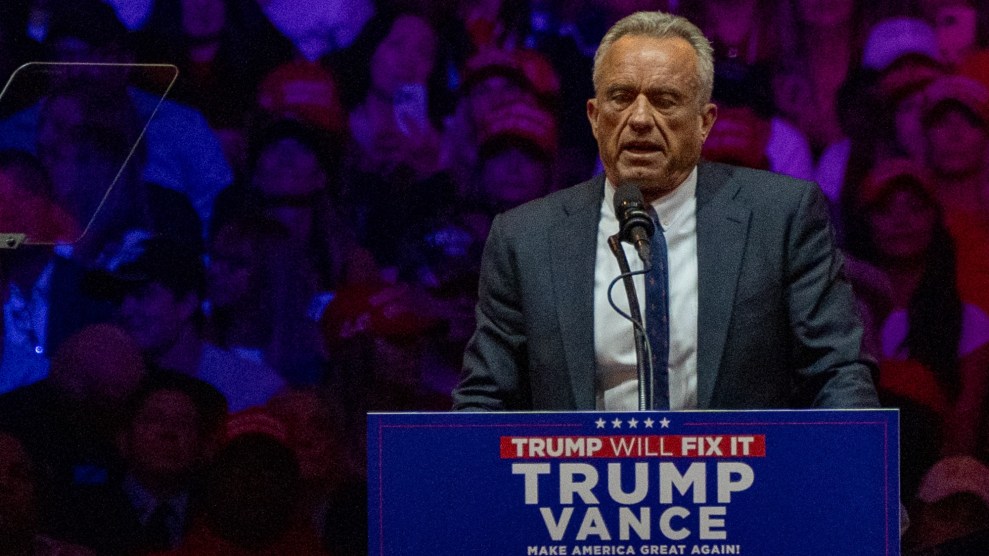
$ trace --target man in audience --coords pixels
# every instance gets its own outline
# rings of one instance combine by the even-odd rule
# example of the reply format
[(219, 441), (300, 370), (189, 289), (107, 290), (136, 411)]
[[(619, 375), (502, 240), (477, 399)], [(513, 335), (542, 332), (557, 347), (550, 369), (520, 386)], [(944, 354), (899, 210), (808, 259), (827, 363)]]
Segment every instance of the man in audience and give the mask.
[(157, 372), (149, 375), (126, 403), (122, 426), (117, 436), (117, 445), (125, 465), (124, 472), (105, 485), (77, 489), (61, 522), (65, 537), (108, 555), (131, 554), (175, 548), (188, 528), (195, 496), (195, 482), (220, 432), (226, 416), (226, 404), (221, 394), (206, 383), (178, 373)]
[(305, 556), (326, 554), (320, 549), (317, 535), (299, 512), (299, 496), (302, 484), (298, 461), (288, 445), (284, 426), (261, 408), (253, 408), (232, 416), (228, 422), (226, 440), (206, 472), (201, 515), (179, 547), (167, 554), (174, 556), (195, 556), (245, 554), (260, 556), (275, 556), (290, 555)]
[(267, 366), (247, 360), (207, 342), (203, 337), (201, 308), (205, 278), (205, 270), (201, 256), (182, 245), (165, 238), (148, 238), (131, 249), (125, 248), (110, 264), (107, 271), (93, 273), (91, 286), (100, 294), (114, 298), (119, 323), (136, 341), (150, 365), (158, 369), (178, 372), (199, 378), (216, 387), (227, 399), (232, 412), (263, 403), (284, 387), (285, 381)]

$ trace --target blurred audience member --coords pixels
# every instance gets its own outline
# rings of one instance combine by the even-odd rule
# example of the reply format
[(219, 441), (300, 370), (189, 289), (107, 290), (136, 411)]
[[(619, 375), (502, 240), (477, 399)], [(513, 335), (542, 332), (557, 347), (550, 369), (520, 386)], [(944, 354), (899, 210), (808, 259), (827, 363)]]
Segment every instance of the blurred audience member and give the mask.
[(944, 69), (938, 61), (919, 52), (902, 55), (882, 70), (877, 81), (878, 94), (885, 108), (885, 118), (883, 131), (892, 130), (887, 156), (905, 156), (922, 163), (925, 159), (926, 144), (923, 138), (923, 129), (921, 120), (924, 104), (924, 90), (930, 83), (944, 74)]
[(229, 133), (242, 134), (248, 112), (261, 78), (279, 64), (290, 60), (294, 53), (294, 46), (271, 25), (256, 2), (229, 0), (156, 0), (148, 21), (139, 37), (138, 59), (147, 62), (164, 62), (175, 64), (179, 69), (179, 77), (169, 94), (169, 98), (199, 109), (215, 131), (223, 137)]
[(291, 243), (288, 232), (281, 224), (254, 212), (239, 213), (217, 217), (218, 228), (211, 240), (206, 284), (207, 336), (215, 344), (251, 361), (270, 366), (292, 384), (317, 383), (321, 379), (325, 359), (319, 346), (315, 321), (307, 313), (312, 297), (312, 283), (300, 272), (301, 254), (298, 246)]
[(330, 401), (313, 389), (285, 391), (271, 400), (268, 405), (268, 412), (286, 426), (288, 443), (295, 453), (299, 463), (302, 482), (300, 501), (303, 515), (310, 518), (313, 529), (320, 534), (323, 548), (336, 556), (356, 556), (367, 552), (367, 487), (362, 453), (358, 453), (364, 440), (349, 437), (343, 427), (345, 418), (339, 403)]
[(34, 466), (22, 443), (15, 437), (0, 430), (0, 556), (91, 556), (91, 552), (83, 548), (50, 538), (41, 534), (41, 520), (39, 516), (39, 490), (38, 471)]
[(448, 64), (445, 45), (432, 21), (407, 7), (397, 11), (381, 11), (373, 17), (334, 67), (334, 74), (341, 78), (349, 111), (349, 127), (352, 139), (341, 182), (342, 198), (355, 211), (354, 220), (359, 240), (373, 255), (381, 267), (394, 267), (401, 252), (393, 239), (428, 223), (453, 202), (455, 190), (450, 178), (441, 171), (441, 142), (442, 118), (448, 110)]
[(311, 384), (319, 381), (321, 370), (312, 365), (323, 354), (317, 323), (323, 307), (337, 289), (348, 283), (377, 279), (377, 266), (369, 253), (357, 244), (351, 225), (342, 219), (332, 189), (333, 163), (329, 160), (336, 152), (318, 132), (295, 121), (283, 120), (264, 129), (254, 141), (250, 156), (251, 181), (247, 189), (230, 191), (231, 206), (249, 218), (266, 217), (288, 232), (277, 242), (270, 238), (255, 248), (264, 248), (266, 280), (271, 289), (264, 294), (271, 299), (272, 344), (268, 348), (268, 357), (290, 381), (296, 384)]
[(370, 283), (352, 286), (339, 292), (326, 309), (322, 321), (325, 339), (334, 355), (334, 369), (327, 381), (330, 390), (342, 396), (347, 415), (359, 420), (358, 427), (363, 427), (363, 415), (370, 410), (447, 410), (451, 405), (449, 394), (457, 376), (434, 375), (431, 371), (444, 371), (431, 365), (429, 347), (444, 324), (432, 308), (430, 299), (419, 290), (407, 286)]
[(143, 182), (141, 175), (145, 157), (144, 143), (139, 143), (140, 125), (131, 105), (91, 82), (70, 80), (44, 98), (40, 107), (36, 149), (40, 160), (51, 177), (51, 196), (55, 204), (66, 211), (74, 226), (73, 232), (47, 238), (44, 243), (60, 243), (59, 253), (87, 267), (97, 266), (107, 253), (116, 250), (128, 235), (140, 230), (157, 231), (194, 244), (201, 244), (202, 224), (190, 201), (182, 192)]
[[(474, 182), (480, 143), (491, 137), (510, 130), (517, 136), (522, 136), (553, 158), (558, 154), (557, 126), (556, 115), (560, 92), (560, 83), (554, 69), (542, 55), (532, 50), (505, 50), (487, 49), (467, 61), (461, 90), (462, 98), (456, 115), (451, 119), (445, 146), (451, 174), (456, 181), (462, 198), (477, 194), (477, 186)], [(545, 185), (549, 188), (555, 180), (550, 174)]]
[(175, 548), (187, 530), (197, 497), (196, 482), (226, 420), (226, 402), (216, 389), (197, 379), (175, 373), (157, 372), (148, 376), (126, 403), (122, 423), (117, 438), (117, 445), (125, 465), (122, 473), (103, 485), (78, 488), (63, 513), (59, 530), (64, 537), (94, 549), (100, 554), (113, 555), (144, 554), (151, 551)]
[(330, 144), (342, 144), (347, 134), (347, 116), (342, 103), (340, 87), (335, 77), (321, 65), (305, 61), (294, 61), (279, 66), (265, 76), (257, 93), (257, 104), (260, 109), (259, 119), (265, 122), (273, 123), (286, 119), (298, 121), (328, 136)]
[(859, 194), (863, 213), (862, 231), (849, 230), (849, 246), (853, 253), (888, 273), (892, 296), (887, 313), (878, 311), (881, 349), (879, 389), (887, 404), (901, 407), (903, 458), (902, 475), (908, 492), (940, 451), (951, 453), (977, 453), (989, 384), (989, 315), (965, 301), (957, 287), (954, 243), (945, 225), (936, 190), (922, 168), (910, 161), (894, 160), (879, 164)]
[(0, 396), (0, 428), (10, 431), (21, 438), (39, 473), (51, 487), (40, 501), (43, 518), (52, 515), (52, 509), (63, 507), (66, 497), (74, 486), (102, 484), (121, 466), (114, 445), (114, 435), (123, 403), (136, 389), (145, 372), (139, 349), (122, 329), (106, 324), (99, 324), (86, 327), (65, 341), (53, 356), (49, 376), (43, 380)]
[(891, 18), (880, 21), (870, 31), (860, 69), (852, 72), (838, 93), (838, 117), (846, 137), (828, 146), (821, 156), (817, 168), (817, 179), (833, 206), (839, 207), (842, 213), (838, 219), (841, 224), (844, 218), (856, 218), (861, 209), (853, 205), (859, 187), (878, 160), (908, 157), (922, 164), (925, 160), (926, 148), (921, 125), (921, 112), (923, 105), (923, 89), (944, 71), (937, 59), (933, 30), (921, 20), (906, 18)]
[(274, 221), (243, 215), (238, 212), (213, 219), (217, 230), (210, 238), (206, 279), (207, 334), (211, 341), (248, 359), (258, 362), (266, 361), (265, 350), (270, 344), (273, 333), (273, 300), (267, 295), (274, 287), (266, 273), (264, 253), (272, 251), (270, 245), (285, 240), (288, 231)]
[(196, 517), (192, 528), (179, 547), (166, 553), (173, 556), (244, 556), (323, 555), (317, 536), (308, 523), (301, 519), (298, 500), (302, 484), (298, 463), (293, 452), (287, 445), (284, 427), (259, 408), (231, 417), (228, 427), (228, 441), (220, 449), (206, 472), (201, 512)]
[(959, 289), (967, 299), (989, 312), (989, 89), (981, 83), (962, 76), (948, 76), (934, 81), (925, 90), (922, 124), (927, 145), (927, 162), (935, 177), (939, 202), (945, 207), (947, 223), (959, 249)]
[(764, 66), (746, 66), (734, 61), (726, 61), (716, 64), (715, 79), (712, 101), (718, 105), (718, 117), (704, 145), (703, 156), (710, 160), (769, 170), (807, 180), (813, 179), (813, 157), (806, 137), (791, 124), (776, 116), (772, 93), (771, 77)]
[(938, 179), (939, 197), (949, 211), (969, 211), (978, 210), (988, 202), (989, 188), (989, 163), (989, 91), (983, 84), (963, 76), (948, 76), (935, 81), (926, 88), (923, 111), (923, 123), (928, 145), (928, 163)]
[[(249, 204), (238, 210), (249, 210), (257, 203), (264, 215), (278, 222), (288, 230), (290, 240), (304, 253), (306, 266), (302, 272), (311, 277), (318, 291), (331, 291), (340, 284), (364, 279), (374, 271), (374, 265), (367, 252), (357, 245), (350, 225), (343, 220), (335, 204), (339, 191), (332, 179), (339, 148), (327, 142), (327, 137), (310, 127), (292, 120), (281, 120), (260, 131), (253, 142), (249, 162), (251, 173), (249, 186), (240, 200)], [(236, 192), (231, 192), (236, 203)]]
[[(476, 172), (482, 203), (490, 217), (547, 194), (552, 190), (552, 149), (555, 145), (543, 140), (527, 137), (533, 130), (524, 119), (514, 124), (505, 119), (491, 135), (483, 138), (479, 150), (479, 158)], [(483, 242), (487, 229), (483, 234), (477, 234), (475, 241)]]
[[(782, 114), (794, 122), (808, 138), (814, 155), (819, 155), (826, 146), (840, 139), (842, 135), (836, 110), (837, 93), (852, 69), (856, 66), (866, 38), (866, 32), (874, 21), (875, 3), (864, 0), (788, 0), (781, 3), (781, 45), (774, 87), (776, 103)], [(889, 43), (895, 43), (896, 37), (887, 37)]]
[(969, 456), (954, 456), (943, 459), (936, 463), (924, 477), (914, 506), (910, 511), (912, 523), (904, 538), (904, 546), (911, 556), (935, 556), (939, 555), (974, 556), (985, 554), (989, 551), (989, 469), (981, 462)]
[(148, 187), (140, 177), (143, 164), (143, 150), (132, 156), (139, 134), (139, 124), (130, 104), (90, 83), (75, 81), (57, 89), (43, 101), (38, 121), (37, 146), (38, 157), (52, 178), (55, 200), (67, 209), (74, 221), (78, 222), (79, 234), (59, 243), (71, 242), (71, 258), (86, 267), (96, 266), (107, 252), (117, 249), (128, 233), (137, 230), (147, 230), (153, 226)]
[(250, 361), (206, 341), (203, 336), (201, 306), (205, 282), (205, 271), (200, 254), (165, 238), (149, 238), (136, 245), (128, 246), (108, 265), (107, 270), (94, 273), (91, 278), (93, 288), (101, 294), (114, 299), (120, 324), (135, 340), (150, 365), (157, 369), (177, 372), (196, 377), (216, 387), (227, 399), (232, 412), (262, 404), (284, 387), (285, 381), (267, 366)]
[(427, 178), (439, 170), (441, 116), (446, 109), (447, 71), (445, 50), (435, 26), (431, 21), (413, 11), (380, 12), (370, 20), (334, 69), (345, 86), (345, 98), (350, 111), (349, 124), (351, 134), (355, 142), (361, 170), (382, 178), (395, 178), (413, 182)]

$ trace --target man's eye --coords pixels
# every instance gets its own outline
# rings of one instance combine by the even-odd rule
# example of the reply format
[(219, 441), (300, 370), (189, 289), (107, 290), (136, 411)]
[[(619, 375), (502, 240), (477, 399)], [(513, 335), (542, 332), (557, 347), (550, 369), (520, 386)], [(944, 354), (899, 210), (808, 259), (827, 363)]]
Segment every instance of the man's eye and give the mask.
[(652, 102), (653, 105), (660, 109), (669, 109), (677, 106), (677, 102), (675, 98), (670, 96), (661, 96), (653, 98)]
[(625, 106), (631, 103), (633, 98), (631, 94), (627, 93), (616, 93), (611, 97), (612, 102), (620, 106)]

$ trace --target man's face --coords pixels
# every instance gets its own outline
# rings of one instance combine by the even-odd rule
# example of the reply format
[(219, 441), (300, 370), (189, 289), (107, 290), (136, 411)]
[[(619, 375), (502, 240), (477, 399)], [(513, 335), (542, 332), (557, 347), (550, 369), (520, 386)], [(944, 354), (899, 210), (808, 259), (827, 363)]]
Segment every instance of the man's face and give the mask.
[(132, 422), (128, 432), (125, 447), (127, 457), (134, 470), (142, 476), (169, 477), (181, 476), (191, 471), (201, 455), (202, 449), (201, 437), (198, 426), (198, 410), (189, 395), (181, 391), (161, 390), (150, 395), (144, 403)]
[(179, 298), (169, 289), (160, 283), (152, 282), (134, 288), (126, 293), (119, 308), (120, 325), (132, 336), (143, 352), (154, 356), (167, 352), (178, 340), (182, 331), (187, 327), (192, 325), (192, 319), (197, 307), (196, 295), (190, 294)]
[(697, 55), (688, 42), (680, 38), (658, 38), (631, 35), (622, 37), (609, 48), (602, 59), (598, 76), (596, 97), (587, 102), (587, 113), (607, 176), (614, 185), (631, 180), (639, 182), (646, 200), (656, 199), (672, 191), (686, 179), (699, 159), (702, 146), (716, 118), (716, 107), (712, 104), (701, 105)]

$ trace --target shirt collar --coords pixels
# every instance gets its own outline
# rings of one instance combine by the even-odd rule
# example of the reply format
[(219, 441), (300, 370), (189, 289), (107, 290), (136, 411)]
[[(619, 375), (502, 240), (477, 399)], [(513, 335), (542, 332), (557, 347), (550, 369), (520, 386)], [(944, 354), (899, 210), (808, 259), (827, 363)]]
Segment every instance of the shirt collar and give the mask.
[[(667, 230), (681, 220), (681, 216), (688, 210), (695, 197), (698, 178), (698, 170), (696, 165), (686, 179), (669, 194), (651, 203), (656, 211), (663, 229)], [(614, 196), (616, 187), (605, 177), (605, 189), (604, 202), (606, 215), (610, 218), (617, 218), (614, 209)]]

